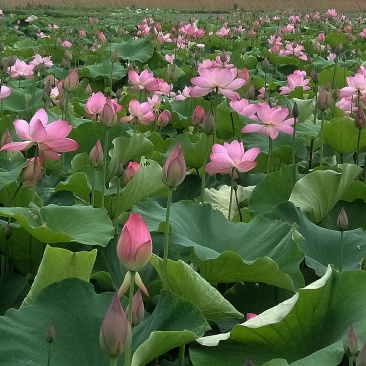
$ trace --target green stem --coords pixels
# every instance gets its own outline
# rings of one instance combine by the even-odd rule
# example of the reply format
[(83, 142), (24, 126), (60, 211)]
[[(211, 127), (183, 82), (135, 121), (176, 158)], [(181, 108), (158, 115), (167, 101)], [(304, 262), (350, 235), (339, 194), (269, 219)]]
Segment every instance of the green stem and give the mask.
[(210, 136), (207, 136), (207, 138), (204, 152), (202, 177), (201, 184), (201, 203), (203, 204), (205, 201), (205, 194), (206, 176), (206, 169), (208, 154), (208, 149), (210, 138)]
[(357, 145), (355, 155), (356, 153), (356, 165), (359, 165), (359, 159), (358, 155), (359, 157), (360, 142), (361, 132), (361, 128), (359, 128), (358, 131)]
[(296, 161), (295, 146), (296, 128), (296, 118), (294, 118), (294, 122), (293, 127), (294, 129), (292, 139), (292, 163), (294, 167), (294, 176), (295, 182), (297, 179), (297, 170)]
[(235, 139), (236, 138), (235, 135), (235, 126), (233, 117), (233, 113), (231, 112), (230, 111), (230, 116), (233, 133)]
[(214, 126), (213, 143), (217, 142), (216, 141), (216, 137), (217, 131), (216, 133), (217, 117), (218, 101), (218, 88), (216, 88), (215, 97), (215, 107), (214, 122)]
[(169, 188), (169, 192), (168, 196), (166, 213), (165, 228), (164, 244), (163, 263), (163, 268), (162, 285), (162, 289), (165, 290), (167, 289), (167, 263), (168, 259), (169, 241), (169, 224), (170, 218), (171, 204), (172, 198), (173, 188)]
[(320, 155), (320, 164), (321, 168), (323, 166), (324, 152), (324, 118), (324, 111), (322, 111), (321, 118), (322, 118), (321, 123), (320, 137), (321, 137)]
[(105, 207), (105, 197), (104, 197), (106, 181), (107, 159), (109, 134), (109, 127), (107, 127), (105, 136), (104, 149), (103, 171), (103, 176), (101, 192), (101, 207)]
[(93, 170), (92, 185), (91, 200), (91, 204), (93, 208), (95, 204), (95, 187), (96, 173), (96, 169), (94, 166)]
[(268, 151), (267, 166), (267, 174), (271, 173), (273, 170), (273, 163), (272, 159), (273, 147), (273, 141), (271, 137), (269, 135), (269, 147)]
[(178, 366), (184, 366), (185, 350), (185, 344), (184, 344), (179, 347), (179, 351)]
[(32, 200), (30, 201), (34, 202), (35, 201), (36, 187), (37, 182), (36, 175), (37, 168), (38, 150), (38, 145), (36, 145), (35, 153), (34, 156), (33, 169), (32, 186)]
[(52, 343), (49, 343), (48, 353), (48, 357), (47, 366), (50, 366), (51, 364), (51, 351)]
[(231, 174), (231, 181), (230, 196), (229, 205), (228, 216), (228, 220), (230, 220), (231, 216), (231, 211), (232, 203), (234, 182), (233, 173), (234, 175), (234, 169), (233, 167)]
[[(131, 270), (131, 279), (129, 291), (129, 300), (127, 317), (128, 321), (132, 329), (132, 305), (134, 294), (135, 272)], [(131, 336), (125, 352), (125, 366), (129, 366), (131, 365), (132, 357), (132, 333), (131, 331)]]
[(32, 253), (33, 241), (33, 237), (31, 234), (29, 237), (29, 245), (28, 262), (29, 260), (28, 268), (28, 272), (31, 273), (32, 265)]
[(353, 366), (354, 364), (353, 360), (353, 356), (348, 356), (348, 364), (349, 366)]
[(115, 234), (119, 233), (118, 232), (118, 225), (119, 207), (119, 200), (120, 188), (119, 179), (118, 182), (116, 196), (116, 201), (115, 218)]
[(110, 357), (110, 366), (117, 366), (118, 357)]
[(240, 222), (243, 222), (242, 214), (240, 208), (240, 204), (238, 198), (237, 189), (234, 190), (236, 202), (239, 214)]
[(342, 247), (344, 247), (343, 242), (344, 236), (344, 232), (342, 229), (341, 233), (340, 248), (340, 262), (339, 271), (341, 274), (343, 267), (343, 252), (344, 248)]

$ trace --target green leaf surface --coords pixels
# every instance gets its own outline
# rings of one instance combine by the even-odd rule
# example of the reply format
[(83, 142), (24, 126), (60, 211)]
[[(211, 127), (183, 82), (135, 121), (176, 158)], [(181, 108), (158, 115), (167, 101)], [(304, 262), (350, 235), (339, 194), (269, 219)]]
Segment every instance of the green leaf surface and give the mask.
[(338, 171), (332, 170), (318, 170), (310, 173), (299, 180), (295, 184), (289, 200), (306, 213), (311, 221), (319, 223), (333, 207), (338, 200), (340, 200), (351, 185), (354, 180), (362, 170), (360, 167), (352, 164), (341, 164)]
[(242, 365), (245, 359), (249, 357), (254, 364), (262, 364), (269, 361), (268, 365), (283, 365), (285, 359), (292, 365), (316, 365), (333, 366), (338, 364), (343, 356), (343, 348), (342, 341), (348, 327), (352, 324), (357, 334), (361, 339), (365, 339), (366, 311), (364, 305), (366, 298), (366, 273), (362, 271), (343, 272), (340, 274), (328, 268), (327, 272), (324, 277), (301, 290), (294, 297), (264, 312), (240, 325), (236, 325), (231, 332), (214, 336), (202, 338), (198, 341), (206, 347), (193, 348), (191, 352), (192, 361), (195, 366), (214, 364), (231, 366)]
[(30, 305), (34, 302), (38, 295), (43, 289), (52, 284), (68, 278), (78, 278), (84, 281), (88, 282), (91, 274), (96, 257), (98, 251), (94, 250), (90, 252), (77, 252), (75, 253), (62, 248), (55, 248), (47, 246), (44, 252), (43, 258), (36, 275), (30, 291), (24, 300), (22, 305)]
[(4, 207), (0, 208), (0, 215), (7, 217), (13, 217), (23, 228), (40, 241), (44, 243), (73, 242), (78, 242), (82, 244), (106, 246), (113, 235), (114, 229), (111, 221), (107, 215), (105, 208), (94, 208), (90, 206), (65, 206), (49, 205), (38, 209), (34, 206), (30, 208), (17, 207), (7, 208)]
[(105, 77), (110, 78), (112, 75), (112, 79), (117, 80), (121, 79), (127, 75), (127, 69), (123, 67), (120, 63), (113, 63), (108, 59), (106, 59), (99, 64), (95, 65), (91, 65), (85, 66), (79, 69), (80, 75), (89, 74), (92, 78)]
[(124, 60), (145, 62), (151, 58), (154, 52), (154, 47), (151, 41), (147, 38), (141, 38), (139, 39), (130, 39), (126, 41), (122, 42), (118, 44), (112, 43), (111, 45), (111, 49), (114, 50), (116, 49), (118, 53), (118, 56)]

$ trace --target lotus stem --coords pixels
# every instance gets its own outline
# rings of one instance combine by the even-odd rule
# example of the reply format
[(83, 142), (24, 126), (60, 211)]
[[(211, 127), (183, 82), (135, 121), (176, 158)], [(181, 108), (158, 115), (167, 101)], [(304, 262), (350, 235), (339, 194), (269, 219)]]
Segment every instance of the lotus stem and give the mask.
[[(131, 279), (129, 291), (129, 300), (127, 318), (132, 330), (132, 305), (134, 294), (134, 290), (135, 276), (136, 272), (132, 271), (130, 271), (131, 275)], [(132, 356), (132, 333), (131, 331), (131, 336), (128, 344), (126, 348), (125, 357), (125, 366), (131, 366)]]
[(323, 166), (324, 154), (324, 111), (322, 111), (321, 118), (322, 118), (321, 123), (320, 137), (321, 137), (320, 155), (320, 164), (321, 168)]
[(343, 267), (343, 260), (344, 244), (344, 232), (342, 229), (341, 233), (340, 248), (340, 260), (339, 271), (341, 274)]
[(110, 366), (117, 366), (118, 357), (110, 357)]
[(203, 204), (205, 201), (205, 194), (206, 176), (206, 169), (208, 154), (208, 148), (210, 139), (210, 135), (208, 135), (207, 138), (205, 147), (204, 152), (203, 163), (203, 167), (201, 183), (201, 203)]
[(162, 285), (162, 289), (165, 290), (167, 289), (167, 263), (168, 259), (169, 241), (169, 227), (170, 215), (172, 198), (173, 188), (169, 188), (169, 192), (168, 196), (166, 213), (165, 228), (164, 244), (163, 265)]
[(184, 366), (185, 352), (185, 344), (184, 344), (179, 347), (179, 351), (178, 366)]
[(107, 127), (105, 135), (104, 149), (103, 166), (103, 176), (101, 192), (101, 207), (105, 207), (105, 196), (104, 198), (106, 181), (107, 159), (108, 150), (109, 134), (109, 127)]

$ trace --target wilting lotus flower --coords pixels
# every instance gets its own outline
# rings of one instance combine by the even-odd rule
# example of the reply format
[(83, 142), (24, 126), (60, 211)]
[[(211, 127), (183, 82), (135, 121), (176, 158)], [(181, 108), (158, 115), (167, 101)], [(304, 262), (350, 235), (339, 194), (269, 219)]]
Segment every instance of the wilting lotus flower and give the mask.
[(33, 179), (34, 171), (36, 175), (35, 182), (37, 182), (42, 178), (43, 174), (42, 170), (41, 169), (41, 161), (39, 157), (37, 157), (35, 171), (34, 170), (34, 158), (28, 159), (26, 167), (22, 169), (19, 179), (23, 186), (24, 187), (29, 188), (33, 186)]
[(247, 172), (254, 168), (257, 164), (255, 160), (260, 152), (260, 148), (252, 148), (245, 152), (244, 151), (243, 143), (235, 140), (230, 143), (224, 142), (224, 146), (218, 144), (214, 144), (210, 156), (211, 162), (207, 163), (206, 170), (209, 174), (233, 174), (233, 178), (237, 178), (238, 176), (237, 172)]
[(67, 121), (59, 120), (52, 123), (48, 124), (48, 116), (45, 110), (42, 108), (36, 112), (29, 123), (24, 120), (15, 120), (14, 125), (17, 135), (24, 141), (20, 142), (12, 142), (4, 145), (0, 150), (17, 151), (21, 151), (29, 149), (32, 145), (38, 145), (39, 155), (42, 162), (46, 159), (55, 160), (59, 160), (59, 153), (73, 151), (78, 148), (78, 144), (73, 140), (65, 137), (72, 131), (72, 126)]

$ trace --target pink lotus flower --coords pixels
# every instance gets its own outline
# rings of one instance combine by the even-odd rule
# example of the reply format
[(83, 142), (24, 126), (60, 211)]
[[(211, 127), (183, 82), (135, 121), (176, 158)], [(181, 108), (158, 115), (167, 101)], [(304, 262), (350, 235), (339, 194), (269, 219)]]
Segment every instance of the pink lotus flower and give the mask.
[(140, 164), (136, 162), (131, 161), (128, 165), (128, 166), (124, 172), (123, 178), (126, 185), (130, 182), (137, 172), (140, 167)]
[(96, 143), (92, 149), (89, 155), (89, 159), (91, 164), (94, 168), (96, 168), (102, 165), (104, 160), (104, 156), (102, 146), (100, 140), (98, 139)]
[[(29, 188), (33, 186), (34, 163), (35, 158), (32, 158), (27, 160), (27, 166), (24, 168), (22, 170), (19, 178), (21, 183), (22, 183), (23, 187)], [(36, 176), (35, 181), (37, 182), (42, 178), (43, 174), (42, 170), (41, 169), (41, 161), (39, 157), (37, 157), (36, 164), (36, 168), (35, 172)]]
[(241, 131), (243, 133), (250, 133), (257, 132), (263, 135), (268, 136), (272, 139), (276, 139), (280, 131), (281, 132), (287, 134), (293, 134), (293, 129), (294, 119), (292, 118), (286, 119), (289, 113), (288, 108), (283, 108), (279, 106), (276, 106), (272, 108), (266, 103), (258, 104), (257, 110), (257, 114), (260, 120), (263, 124), (252, 123), (245, 126)]
[(155, 114), (152, 109), (152, 108), (148, 102), (144, 102), (140, 104), (139, 100), (133, 99), (132, 99), (129, 104), (129, 110), (130, 116), (122, 117), (120, 122), (124, 123), (129, 122), (135, 119), (140, 123), (144, 125), (148, 125), (152, 123), (155, 119)]
[(366, 94), (366, 76), (361, 73), (357, 73), (353, 76), (351, 76), (346, 78), (348, 85), (348, 86), (341, 89), (340, 92), (340, 98), (351, 98), (355, 96), (357, 96), (358, 92), (361, 94)]
[(210, 156), (211, 162), (207, 163), (206, 170), (209, 174), (233, 174), (234, 179), (238, 177), (238, 172), (247, 172), (254, 168), (257, 164), (255, 160), (260, 152), (260, 148), (252, 148), (245, 152), (244, 151), (243, 143), (235, 140), (230, 143), (224, 142), (224, 146), (218, 144), (214, 144)]
[(143, 90), (150, 91), (155, 91), (159, 90), (159, 84), (158, 80), (154, 77), (152, 73), (145, 69), (146, 70), (142, 71), (140, 75), (135, 71), (133, 70), (129, 70), (128, 73), (128, 77), (132, 85), (132, 90), (135, 91)]
[[(143, 320), (145, 311), (142, 296), (141, 290), (139, 289), (138, 289), (133, 298), (132, 305), (132, 325), (139, 325)], [(126, 309), (126, 314), (128, 314), (129, 305)]]
[(210, 70), (202, 68), (199, 71), (200, 76), (191, 78), (191, 82), (197, 86), (192, 88), (191, 95), (193, 97), (200, 97), (206, 95), (212, 91), (217, 90), (226, 97), (232, 99), (239, 99), (239, 94), (233, 90), (241, 88), (245, 84), (245, 80), (238, 78), (236, 80), (237, 74), (237, 68), (225, 68), (221, 69), (215, 68)]
[(28, 78), (33, 78), (34, 74), (33, 70), (35, 66), (31, 64), (27, 64), (26, 62), (19, 60), (21, 59), (16, 59), (15, 64), (7, 69), (7, 71), (10, 75), (11, 78), (23, 77)]
[(11, 95), (12, 91), (13, 90), (9, 87), (2, 85), (1, 84), (1, 80), (0, 81), (0, 85), (1, 85), (0, 91), (0, 100), (5, 98)]
[(244, 99), (230, 101), (230, 105), (234, 111), (243, 116), (245, 116), (249, 118), (257, 120), (258, 119), (255, 115), (255, 114), (257, 110), (257, 104), (251, 104), (249, 100), (242, 98)]
[(36, 66), (38, 66), (42, 64), (46, 67), (49, 68), (53, 66), (53, 62), (51, 60), (51, 56), (47, 57), (41, 57), (38, 53), (36, 54), (35, 54), (34, 58), (29, 64)]
[(303, 79), (306, 75), (306, 71), (295, 70), (293, 74), (288, 75), (287, 78), (288, 85), (280, 87), (280, 95), (284, 95), (288, 94), (292, 91), (293, 91), (298, 87), (302, 87), (304, 91), (308, 90), (312, 89), (307, 85), (309, 83), (310, 79), (311, 78)]
[(117, 244), (117, 255), (122, 265), (129, 271), (138, 271), (145, 266), (145, 265), (149, 260), (152, 254), (152, 241), (148, 226), (139, 213), (131, 213), (123, 228)]
[(59, 120), (52, 123), (48, 124), (48, 116), (45, 110), (42, 108), (35, 113), (29, 124), (24, 120), (15, 120), (14, 125), (17, 135), (24, 141), (20, 142), (12, 142), (4, 145), (0, 151), (4, 150), (11, 151), (23, 151), (29, 149), (32, 145), (37, 145), (39, 150), (39, 155), (43, 163), (45, 159), (55, 160), (59, 160), (59, 153), (73, 151), (78, 148), (78, 144), (73, 140), (65, 137), (72, 131), (72, 126), (67, 121)]
[(91, 117), (96, 117), (102, 113), (104, 106), (106, 102), (106, 98), (103, 93), (100, 91), (96, 93), (92, 93), (92, 94), (88, 99), (86, 103), (85, 107), (87, 114)]

